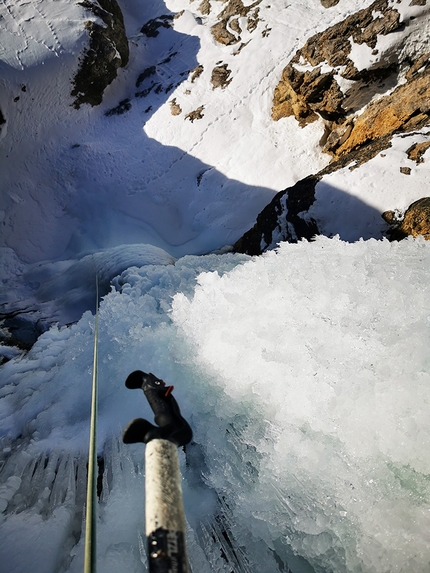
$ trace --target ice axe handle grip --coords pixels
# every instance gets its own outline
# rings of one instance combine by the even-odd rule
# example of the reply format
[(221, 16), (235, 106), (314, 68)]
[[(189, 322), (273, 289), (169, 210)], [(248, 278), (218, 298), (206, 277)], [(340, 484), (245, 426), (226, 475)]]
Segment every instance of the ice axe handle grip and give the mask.
[(145, 395), (154, 414), (154, 420), (157, 426), (155, 426), (146, 420), (139, 418), (135, 419), (128, 425), (123, 434), (123, 442), (128, 443), (142, 442), (147, 443), (154, 439), (165, 439), (174, 443), (178, 446), (182, 446), (191, 441), (192, 437), (192, 430), (186, 421), (182, 416), (178, 405), (172, 394), (173, 386), (166, 386), (165, 382), (151, 373), (147, 373), (140, 371), (135, 371), (128, 376), (125, 384), (127, 388), (132, 389), (141, 388)]

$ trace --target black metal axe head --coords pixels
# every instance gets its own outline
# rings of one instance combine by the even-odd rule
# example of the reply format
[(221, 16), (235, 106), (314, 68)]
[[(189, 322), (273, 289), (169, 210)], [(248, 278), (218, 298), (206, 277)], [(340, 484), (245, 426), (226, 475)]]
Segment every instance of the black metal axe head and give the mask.
[(166, 439), (174, 443), (178, 446), (182, 446), (191, 441), (192, 437), (192, 431), (189, 425), (182, 416), (178, 405), (172, 394), (173, 386), (166, 386), (165, 382), (151, 373), (146, 373), (138, 370), (130, 374), (127, 378), (125, 384), (128, 389), (142, 389), (154, 414), (154, 420), (158, 426), (155, 426), (145, 419), (137, 418), (130, 422), (124, 431), (123, 436), (124, 443), (131, 443), (140, 442), (147, 443), (153, 439)]

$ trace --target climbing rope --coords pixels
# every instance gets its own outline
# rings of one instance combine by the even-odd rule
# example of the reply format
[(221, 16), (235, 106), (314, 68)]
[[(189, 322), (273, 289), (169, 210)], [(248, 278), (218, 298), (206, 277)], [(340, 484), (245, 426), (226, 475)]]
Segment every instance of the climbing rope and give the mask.
[(84, 573), (96, 573), (96, 533), (97, 511), (97, 415), (98, 393), (98, 278), (96, 274), (96, 307), (95, 316), (94, 339), (93, 364), (92, 387), (91, 410), (89, 447), (86, 507), (85, 546), (84, 557)]
[[(142, 418), (133, 419), (122, 434), (124, 443), (142, 442), (146, 444), (146, 529), (149, 569), (150, 573), (189, 573), (189, 569), (185, 541), (185, 518), (182, 499), (182, 492), (177, 449), (190, 442), (192, 438), (192, 430), (181, 414), (178, 404), (172, 394), (173, 386), (166, 386), (165, 382), (150, 373), (135, 371), (126, 379), (126, 387), (130, 389), (142, 389), (155, 416), (154, 420), (157, 426)], [(98, 303), (98, 279), (96, 274), (96, 302), (94, 339), (92, 389), (87, 488), (84, 563), (84, 573), (96, 573), (97, 474), (97, 413), (98, 391), (98, 334), (99, 326)]]

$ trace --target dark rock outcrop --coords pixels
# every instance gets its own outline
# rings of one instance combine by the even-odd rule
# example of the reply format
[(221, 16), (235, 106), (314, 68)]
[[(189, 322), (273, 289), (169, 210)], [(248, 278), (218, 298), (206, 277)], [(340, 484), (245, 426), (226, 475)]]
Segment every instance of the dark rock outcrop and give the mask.
[[(361, 148), (352, 151), (333, 162), (316, 174), (307, 177), (299, 181), (294, 185), (276, 194), (271, 201), (259, 214), (253, 227), (240, 238), (233, 247), (233, 251), (253, 255), (258, 255), (269, 249), (275, 248), (280, 241), (296, 242), (302, 239), (310, 240), (316, 235), (320, 234), (317, 222), (308, 216), (307, 212), (315, 201), (315, 187), (325, 176), (347, 167), (351, 170), (357, 169), (383, 150), (391, 147), (391, 134), (384, 137), (369, 142)], [(411, 205), (409, 214), (400, 219), (395, 211), (387, 211), (381, 215), (392, 227), (387, 233), (387, 237), (393, 240), (399, 240), (409, 235), (413, 236), (430, 234), (430, 230), (426, 231), (425, 217), (429, 216), (428, 220), (430, 225), (430, 209), (424, 212), (423, 208), (427, 209), (427, 204), (423, 199), (423, 203), (417, 202)], [(406, 156), (418, 164), (424, 162), (424, 154), (430, 147), (430, 140), (413, 144), (406, 152)], [(403, 173), (411, 172), (408, 166)]]
[(370, 142), (361, 149), (355, 150), (333, 162), (316, 174), (309, 176), (275, 195), (272, 200), (257, 217), (255, 225), (240, 238), (233, 246), (233, 251), (253, 255), (258, 255), (269, 249), (273, 249), (280, 241), (296, 242), (302, 239), (309, 240), (320, 233), (317, 222), (307, 216), (307, 212), (315, 200), (315, 189), (318, 182), (325, 176), (350, 165), (349, 170), (355, 169), (373, 157), (382, 150), (391, 146), (389, 136)]
[(88, 20), (86, 26), (90, 39), (89, 47), (85, 51), (81, 59), (78, 71), (73, 81), (73, 89), (71, 93), (74, 99), (73, 106), (78, 109), (84, 103), (94, 106), (101, 103), (105, 88), (116, 78), (118, 68), (123, 67), (128, 63), (129, 53), (129, 48), (122, 14), (116, 0), (100, 0), (96, 2), (89, 0), (84, 0), (81, 5), (100, 19), (102, 24)]
[(3, 114), (1, 108), (0, 110), (0, 138), (1, 140), (4, 136), (6, 129), (6, 119)]
[(396, 212), (392, 211), (387, 211), (382, 214), (383, 219), (392, 226), (388, 234), (389, 240), (400, 240), (410, 236), (414, 237), (423, 236), (426, 240), (430, 240), (430, 197), (426, 197), (418, 200), (411, 204), (406, 211), (403, 218), (399, 218)]
[(287, 189), (276, 194), (272, 200), (257, 217), (256, 224), (236, 242), (232, 249), (236, 252), (251, 255), (259, 255), (269, 247), (281, 241), (296, 242), (300, 239), (305, 238), (309, 240), (319, 232), (316, 222), (312, 219), (306, 220), (300, 217), (300, 213), (309, 209), (315, 199), (315, 188), (322, 175), (311, 175)]
[(132, 106), (130, 100), (128, 98), (121, 101), (120, 102), (116, 107), (109, 110), (104, 114), (108, 117), (116, 115), (122, 115), (131, 109)]
[(141, 33), (148, 37), (154, 38), (159, 35), (159, 28), (168, 28), (172, 26), (172, 22), (175, 16), (172, 15), (162, 15), (158, 17), (149, 21), (141, 27)]

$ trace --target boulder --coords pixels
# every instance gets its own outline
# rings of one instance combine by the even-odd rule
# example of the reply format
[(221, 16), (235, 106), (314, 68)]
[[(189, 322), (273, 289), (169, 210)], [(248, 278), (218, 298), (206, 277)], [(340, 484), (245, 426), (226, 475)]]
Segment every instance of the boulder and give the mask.
[(116, 0), (100, 0), (96, 2), (92, 0), (82, 0), (81, 5), (98, 18), (100, 22), (88, 21), (86, 26), (90, 39), (89, 45), (81, 57), (78, 71), (73, 81), (73, 88), (71, 94), (74, 99), (73, 106), (78, 109), (84, 103), (94, 106), (101, 103), (105, 88), (116, 78), (118, 68), (123, 67), (128, 63), (129, 49), (122, 13)]
[(383, 219), (389, 224), (393, 226), (388, 234), (389, 240), (400, 240), (408, 236), (418, 237), (423, 236), (426, 240), (430, 240), (430, 197), (425, 197), (416, 201), (409, 206), (402, 219), (395, 211), (387, 211), (382, 214)]
[(230, 78), (231, 72), (227, 64), (223, 64), (215, 67), (212, 71), (211, 78), (211, 82), (214, 90), (220, 86), (223, 90), (229, 85), (233, 78)]
[(423, 156), (430, 147), (430, 141), (424, 141), (426, 142), (421, 142), (413, 144), (406, 152), (409, 159), (415, 161), (417, 165), (425, 161)]
[(192, 124), (195, 120), (199, 120), (204, 117), (203, 110), (204, 110), (204, 106), (202, 105), (197, 108), (197, 109), (190, 112), (185, 115), (185, 119), (188, 119)]
[(210, 0), (203, 0), (201, 4), (199, 6), (199, 10), (203, 15), (207, 15), (210, 14), (211, 10), (211, 5), (209, 1)]
[(3, 139), (4, 136), (6, 132), (6, 119), (3, 114), (1, 108), (0, 110), (0, 140)]

